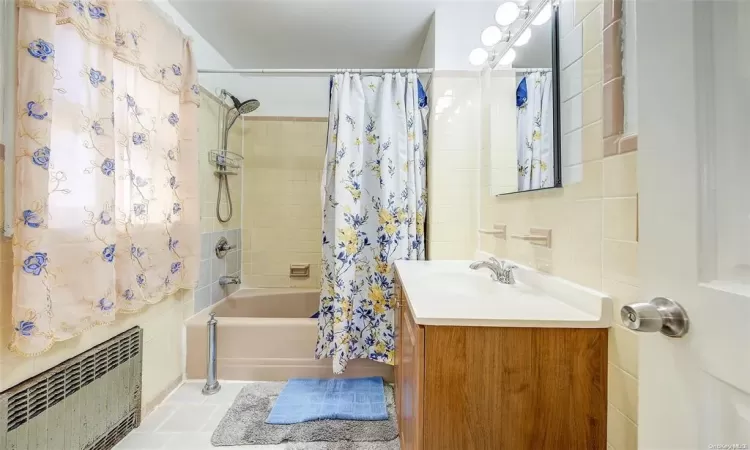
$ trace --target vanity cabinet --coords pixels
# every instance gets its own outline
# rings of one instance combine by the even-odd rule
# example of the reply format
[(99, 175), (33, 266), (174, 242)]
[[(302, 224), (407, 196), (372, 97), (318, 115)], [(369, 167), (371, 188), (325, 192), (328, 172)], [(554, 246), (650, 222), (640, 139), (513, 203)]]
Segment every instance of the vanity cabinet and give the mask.
[(607, 328), (554, 328), (424, 325), (418, 324), (409, 306), (409, 290), (397, 276), (396, 301), (396, 403), (402, 450), (544, 450), (606, 450), (607, 373)]

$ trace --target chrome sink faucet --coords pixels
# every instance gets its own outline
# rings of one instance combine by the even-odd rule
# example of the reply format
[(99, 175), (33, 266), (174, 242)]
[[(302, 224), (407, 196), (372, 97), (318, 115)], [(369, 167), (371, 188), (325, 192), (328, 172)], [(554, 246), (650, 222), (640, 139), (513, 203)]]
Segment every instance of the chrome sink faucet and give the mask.
[(513, 270), (518, 267), (506, 261), (498, 261), (495, 257), (490, 257), (488, 261), (478, 261), (471, 264), (469, 269), (477, 270), (481, 268), (486, 268), (490, 269), (492, 273), (491, 276), (493, 280), (505, 284), (515, 284), (515, 280)]

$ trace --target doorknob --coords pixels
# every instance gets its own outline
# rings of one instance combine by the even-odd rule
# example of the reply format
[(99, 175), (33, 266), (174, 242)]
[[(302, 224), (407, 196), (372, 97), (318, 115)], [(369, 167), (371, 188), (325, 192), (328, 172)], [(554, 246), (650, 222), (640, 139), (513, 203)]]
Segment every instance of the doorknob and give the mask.
[(676, 302), (670, 299), (662, 297), (657, 297), (646, 303), (636, 303), (623, 306), (620, 312), (622, 322), (628, 328), (635, 331), (644, 332), (660, 332), (669, 337), (682, 337), (689, 331), (689, 319), (685, 310)]

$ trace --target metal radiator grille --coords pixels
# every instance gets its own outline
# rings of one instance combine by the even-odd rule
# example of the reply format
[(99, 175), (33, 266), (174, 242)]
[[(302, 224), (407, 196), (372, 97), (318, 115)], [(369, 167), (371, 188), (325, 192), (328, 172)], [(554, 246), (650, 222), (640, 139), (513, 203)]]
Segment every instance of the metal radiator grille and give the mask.
[(135, 327), (23, 383), (0, 394), (0, 448), (11, 450), (59, 449), (64, 450), (89, 449), (103, 450), (113, 447), (116, 442), (139, 424), (141, 399), (142, 329)]

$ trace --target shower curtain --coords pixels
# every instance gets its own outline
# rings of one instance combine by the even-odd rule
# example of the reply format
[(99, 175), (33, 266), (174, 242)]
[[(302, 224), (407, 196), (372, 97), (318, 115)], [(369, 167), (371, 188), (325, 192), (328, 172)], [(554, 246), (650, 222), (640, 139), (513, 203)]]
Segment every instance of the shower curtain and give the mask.
[(394, 363), (394, 310), (395, 302), (393, 261), (400, 259), (425, 259), (424, 230), (426, 203), (426, 128), (427, 98), (416, 75), (385, 74), (381, 77), (367, 77), (346, 73), (333, 76), (331, 82), (328, 142), (322, 188), (324, 206), (322, 280), (316, 358), (332, 357), (334, 373), (342, 373), (350, 359), (365, 358), (390, 364)]
[(522, 191), (554, 186), (554, 150), (552, 80), (552, 75), (550, 71), (541, 71), (527, 73), (518, 84), (517, 91), (517, 147), (518, 169), (518, 190)]
[(199, 254), (199, 204), (197, 180), (197, 108), (199, 93), (190, 41), (148, 2), (31, 0), (18, 3), (18, 73), (15, 162), (16, 168), (14, 259), (12, 312), (13, 334), (10, 349), (29, 356), (46, 351), (56, 342), (72, 338), (97, 325), (112, 323), (116, 312), (135, 312), (183, 288), (192, 288), (197, 278)]

